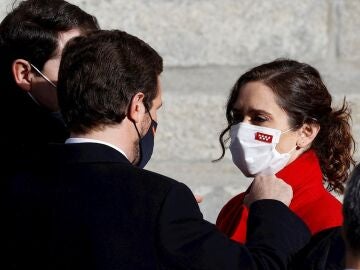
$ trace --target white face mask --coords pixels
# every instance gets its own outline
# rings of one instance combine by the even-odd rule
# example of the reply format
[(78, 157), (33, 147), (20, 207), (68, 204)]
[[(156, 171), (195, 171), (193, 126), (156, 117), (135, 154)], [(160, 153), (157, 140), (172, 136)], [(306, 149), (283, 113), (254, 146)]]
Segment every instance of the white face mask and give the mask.
[(291, 128), (283, 132), (280, 130), (252, 125), (245, 123), (239, 123), (239, 124), (232, 126), (230, 130), (230, 136), (231, 140), (230, 149), (234, 163), (242, 172), (245, 176), (250, 177), (258, 174), (269, 175), (274, 174), (284, 168), (290, 158), (291, 154), (296, 148), (295, 146), (290, 152), (281, 154), (275, 148), (279, 142), (281, 134), (285, 133), (291, 130)]

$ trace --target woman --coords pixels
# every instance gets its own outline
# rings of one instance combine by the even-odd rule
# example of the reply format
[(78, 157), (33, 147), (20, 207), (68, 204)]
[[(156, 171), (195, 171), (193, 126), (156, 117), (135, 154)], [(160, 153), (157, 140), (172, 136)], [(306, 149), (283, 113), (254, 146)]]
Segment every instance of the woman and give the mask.
[[(294, 197), (289, 207), (307, 224), (313, 236), (312, 241), (299, 257), (299, 261), (296, 264), (299, 269), (322, 269), (327, 262), (332, 253), (343, 254), (343, 248), (338, 229), (342, 224), (342, 204), (328, 191), (333, 191), (343, 194), (344, 184), (348, 176), (350, 165), (355, 163), (352, 157), (354, 146), (354, 140), (351, 134), (349, 122), (350, 118), (349, 110), (345, 101), (339, 110), (331, 108), (332, 99), (317, 70), (309, 65), (291, 60), (281, 59), (255, 67), (241, 76), (232, 89), (227, 105), (226, 115), (229, 126), (219, 135), (223, 152), (220, 158), (224, 157), (226, 140), (224, 137), (229, 131), (230, 149), (234, 163), (247, 178), (259, 174), (274, 174), (292, 186)], [(242, 243), (246, 242), (246, 228), (248, 209), (243, 203), (247, 191), (231, 199), (221, 211), (217, 220), (217, 227), (234, 240)], [(335, 259), (340, 266), (341, 258)]]

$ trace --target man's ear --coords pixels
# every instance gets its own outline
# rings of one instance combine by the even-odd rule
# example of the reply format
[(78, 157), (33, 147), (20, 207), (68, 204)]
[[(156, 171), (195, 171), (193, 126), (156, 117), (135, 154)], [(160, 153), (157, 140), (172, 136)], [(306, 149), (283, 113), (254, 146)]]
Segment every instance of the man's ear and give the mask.
[(137, 123), (141, 122), (144, 116), (145, 112), (145, 107), (143, 102), (144, 96), (145, 95), (141, 92), (137, 92), (133, 97), (130, 104), (128, 114), (129, 119), (135, 121), (133, 122)]
[(297, 141), (297, 147), (302, 148), (306, 148), (311, 145), (312, 141), (313, 142), (320, 130), (320, 125), (316, 123), (313, 123), (309, 124), (305, 123), (299, 130), (300, 133), (300, 137)]
[(31, 89), (31, 78), (32, 80), (31, 66), (29, 62), (25, 60), (21, 59), (17, 59), (13, 62), (12, 67), (12, 74), (15, 82), (22, 90), (26, 91), (30, 91)]

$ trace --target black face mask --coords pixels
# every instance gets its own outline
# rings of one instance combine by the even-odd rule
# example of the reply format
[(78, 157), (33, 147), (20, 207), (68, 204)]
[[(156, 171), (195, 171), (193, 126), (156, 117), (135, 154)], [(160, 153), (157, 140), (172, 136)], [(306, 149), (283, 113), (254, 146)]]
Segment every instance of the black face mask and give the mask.
[(134, 124), (138, 134), (139, 138), (140, 155), (140, 159), (136, 166), (140, 168), (144, 168), (151, 158), (153, 152), (154, 144), (154, 137), (157, 127), (157, 122), (153, 120), (151, 116), (149, 110), (148, 112), (151, 119), (151, 123), (149, 128), (147, 132), (144, 137), (141, 138), (140, 134), (135, 124), (134, 122)]

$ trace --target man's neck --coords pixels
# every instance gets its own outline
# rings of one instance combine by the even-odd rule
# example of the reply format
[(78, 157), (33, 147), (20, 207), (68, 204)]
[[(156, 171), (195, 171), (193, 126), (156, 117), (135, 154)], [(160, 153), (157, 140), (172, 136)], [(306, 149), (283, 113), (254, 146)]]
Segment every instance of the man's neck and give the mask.
[(122, 126), (122, 124), (117, 125), (107, 126), (100, 129), (93, 130), (89, 132), (85, 133), (76, 133), (72, 132), (70, 135), (70, 138), (79, 138), (90, 139), (100, 141), (114, 146), (122, 150), (131, 163), (133, 159), (134, 148), (134, 144), (131, 140), (133, 134), (129, 134), (133, 131), (131, 129), (127, 129)]

